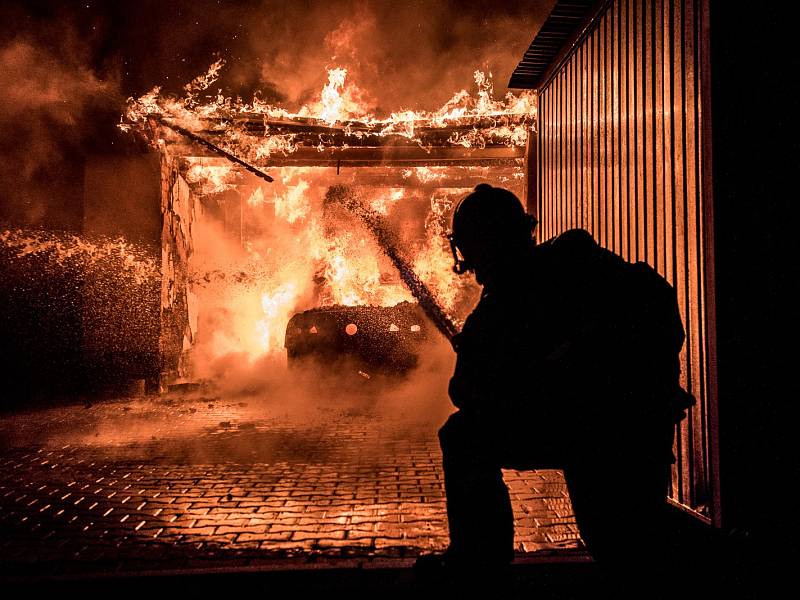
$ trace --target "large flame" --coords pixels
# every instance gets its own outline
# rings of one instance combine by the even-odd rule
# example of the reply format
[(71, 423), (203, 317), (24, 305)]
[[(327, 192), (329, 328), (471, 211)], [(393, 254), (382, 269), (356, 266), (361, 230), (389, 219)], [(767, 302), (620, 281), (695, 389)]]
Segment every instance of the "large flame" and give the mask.
[[(242, 225), (245, 229), (243, 245), (237, 240), (226, 240), (215, 219), (201, 216), (195, 248), (206, 255), (193, 262), (193, 279), (206, 312), (216, 305), (219, 316), (207, 330), (213, 331), (201, 344), (207, 343), (211, 357), (242, 351), (252, 358), (275, 353), (282, 354), (286, 324), (294, 313), (318, 306), (347, 305), (391, 306), (414, 299), (370, 233), (348, 214), (324, 208), (324, 193), (335, 174), (335, 169), (320, 167), (285, 167), (276, 172), (280, 176), (270, 185), (250, 182), (237, 192), (242, 196)], [(372, 189), (371, 208), (395, 223), (408, 223), (408, 208), (403, 205), (410, 202), (418, 221), (404, 246), (415, 269), (447, 311), (457, 309), (469, 284), (452, 272), (450, 253), (444, 236), (445, 228), (454, 200), (467, 190), (461, 188), (435, 192), (425, 201), (427, 192), (420, 188), (381, 187)], [(444, 167), (410, 169), (410, 173), (423, 181), (445, 177)], [(403, 169), (397, 169), (400, 180), (406, 175)]]
[[(416, 141), (421, 128), (467, 127), (466, 131), (453, 133), (449, 141), (453, 146), (482, 147), (489, 143), (516, 146), (524, 145), (528, 134), (534, 126), (536, 114), (535, 94), (527, 90), (517, 95), (510, 92), (501, 100), (494, 99), (492, 76), (479, 70), (474, 73), (475, 95), (464, 89), (459, 91), (437, 111), (396, 110), (387, 116), (377, 116), (365, 100), (366, 94), (356, 85), (347, 79), (348, 68), (340, 66), (327, 69), (327, 81), (315, 100), (294, 111), (269, 104), (255, 96), (249, 103), (219, 94), (205, 97), (205, 103), (199, 103), (200, 96), (216, 79), (224, 63), (216, 61), (207, 73), (196, 78), (186, 86), (186, 97), (182, 100), (161, 95), (158, 87), (136, 99), (129, 98), (122, 128), (128, 130), (133, 125), (145, 123), (150, 117), (165, 118), (194, 132), (217, 127), (207, 120), (223, 123), (260, 116), (265, 119), (265, 135), (256, 136), (243, 129), (226, 126), (221, 144), (244, 158), (257, 162), (276, 154), (289, 155), (298, 149), (296, 137), (291, 134), (270, 131), (270, 121), (313, 120), (325, 125), (340, 127), (345, 135), (359, 138), (367, 134), (381, 136), (398, 136)], [(320, 139), (318, 145), (320, 151), (326, 147), (324, 139)]]
[(307, 115), (319, 119), (331, 125), (349, 120), (353, 117), (362, 117), (366, 112), (366, 106), (357, 98), (358, 92), (354, 86), (344, 86), (347, 73), (347, 68), (333, 68), (328, 71), (328, 82), (322, 90), (320, 101), (310, 107), (305, 107), (300, 112), (301, 116)]
[(372, 210), (381, 215), (387, 215), (394, 204), (403, 199), (405, 194), (403, 189), (391, 189), (385, 193), (379, 194), (372, 200), (371, 205)]
[(232, 164), (220, 164), (218, 163), (210, 164), (202, 158), (187, 158), (188, 167), (185, 172), (187, 182), (194, 185), (200, 194), (206, 194), (217, 193), (234, 188), (237, 181), (241, 179), (241, 174), (234, 168)]
[[(324, 205), (324, 191), (339, 179), (338, 170), (324, 167), (270, 167), (275, 181), (268, 186), (245, 175), (238, 168), (217, 159), (186, 158), (183, 173), (193, 190), (203, 201), (195, 249), (207, 248), (205, 255), (192, 257), (192, 282), (204, 308), (207, 336), (200, 335), (198, 343), (212, 358), (239, 351), (252, 358), (282, 352), (286, 324), (295, 312), (325, 305), (391, 306), (413, 298), (371, 235), (352, 218)], [(394, 110), (387, 116), (377, 116), (365, 92), (349, 79), (346, 66), (329, 68), (325, 85), (309, 103), (292, 109), (272, 105), (255, 96), (250, 103), (209, 92), (224, 64), (217, 60), (207, 72), (186, 85), (184, 99), (164, 96), (157, 87), (137, 99), (129, 99), (122, 128), (138, 128), (166, 149), (170, 143), (152, 121), (170, 122), (208, 137), (223, 148), (254, 164), (266, 164), (276, 156), (289, 156), (303, 146), (326, 150), (334, 133), (355, 145), (366, 136), (394, 138), (407, 145), (423, 144), (423, 137), (433, 131), (443, 145), (481, 148), (488, 145), (523, 146), (535, 124), (535, 97), (530, 91), (495, 99), (491, 75), (475, 70), (473, 91), (459, 90), (437, 111)], [(444, 230), (455, 199), (471, 189), (456, 181), (491, 178), (487, 167), (398, 166), (373, 188), (366, 206), (400, 228), (410, 264), (447, 311), (458, 313), (470, 296), (471, 284), (453, 273)], [(492, 181), (519, 186), (524, 175), (519, 167)], [(310, 143), (307, 131), (322, 132)], [(458, 177), (448, 178), (460, 169)]]
[(261, 343), (261, 348), (265, 353), (283, 348), (283, 340), (286, 324), (291, 317), (297, 300), (297, 285), (293, 282), (288, 282), (281, 285), (274, 291), (266, 292), (261, 296), (261, 305), (264, 316), (255, 324)]

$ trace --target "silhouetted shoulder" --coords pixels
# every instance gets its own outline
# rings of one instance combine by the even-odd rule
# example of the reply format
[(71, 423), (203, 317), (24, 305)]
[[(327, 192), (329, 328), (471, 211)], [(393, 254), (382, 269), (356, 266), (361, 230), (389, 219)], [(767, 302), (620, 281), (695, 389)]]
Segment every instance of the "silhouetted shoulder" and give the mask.
[(494, 297), (484, 295), (478, 304), (466, 319), (461, 331), (455, 336), (452, 343), (454, 348), (457, 352), (465, 346), (480, 344), (484, 341), (487, 341), (496, 330), (496, 325), (499, 316), (498, 311), (498, 303)]
[(588, 231), (581, 229), (571, 229), (543, 243), (538, 246), (540, 256), (549, 258), (557, 263), (570, 264), (577, 264), (589, 262), (597, 257), (600, 247)]
[(552, 242), (553, 250), (561, 256), (577, 259), (585, 259), (595, 255), (599, 247), (595, 240), (588, 231), (581, 229), (573, 229), (565, 232), (556, 237)]
[(583, 229), (571, 229), (559, 235), (551, 241), (554, 246), (579, 250), (584, 249), (593, 249), (598, 245), (589, 232)]

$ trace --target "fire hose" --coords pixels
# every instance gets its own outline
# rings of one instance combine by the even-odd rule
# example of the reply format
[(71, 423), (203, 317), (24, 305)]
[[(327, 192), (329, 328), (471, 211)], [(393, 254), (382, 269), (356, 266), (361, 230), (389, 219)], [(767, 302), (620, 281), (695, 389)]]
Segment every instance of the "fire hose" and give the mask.
[[(451, 342), (459, 329), (437, 301), (431, 291), (419, 277), (399, 250), (395, 237), (384, 219), (374, 211), (367, 208), (352, 188), (342, 185), (334, 185), (329, 188), (325, 197), (326, 202), (339, 204), (361, 220), (373, 235), (384, 252), (397, 269), (402, 279), (436, 328)], [(178, 125), (159, 119), (160, 124), (204, 146), (227, 159), (241, 166), (251, 173), (269, 182), (274, 182), (273, 178), (255, 167), (198, 135)]]
[(386, 255), (397, 269), (403, 281), (417, 300), (425, 313), (440, 332), (451, 342), (458, 332), (458, 328), (437, 301), (430, 290), (415, 272), (410, 264), (401, 254), (395, 237), (385, 220), (380, 215), (366, 207), (364, 203), (359, 199), (357, 192), (348, 186), (340, 185), (334, 185), (329, 188), (325, 197), (325, 202), (339, 204), (361, 220), (370, 231)]

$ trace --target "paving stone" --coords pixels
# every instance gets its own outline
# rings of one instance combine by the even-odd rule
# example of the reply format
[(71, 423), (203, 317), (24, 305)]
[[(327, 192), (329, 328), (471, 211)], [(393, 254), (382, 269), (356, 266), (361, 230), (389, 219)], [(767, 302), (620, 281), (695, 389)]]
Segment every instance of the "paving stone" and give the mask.
[(345, 535), (345, 531), (333, 531), (325, 532), (315, 531), (311, 532), (305, 531), (296, 531), (292, 533), (291, 541), (317, 540), (323, 538), (344, 540)]
[[(249, 404), (220, 400), (209, 402), (184, 398), (156, 397), (95, 404), (91, 410), (69, 407), (0, 416), (0, 522), (4, 532), (0, 544), (0, 574), (11, 574), (22, 562), (41, 574), (57, 565), (60, 573), (98, 572), (104, 568), (131, 570), (196, 565), (215, 567), (306, 556), (391, 558), (444, 549), (448, 543), (446, 509), (436, 426), (428, 425), (411, 430), (392, 421), (391, 416), (366, 410), (356, 414), (329, 408), (315, 421), (305, 422)], [(511, 495), (517, 527), (515, 545), (520, 552), (575, 552), (582, 546), (560, 471), (504, 471)], [(103, 444), (83, 432), (101, 429), (116, 432), (114, 444)], [(239, 446), (253, 451), (244, 458)]]

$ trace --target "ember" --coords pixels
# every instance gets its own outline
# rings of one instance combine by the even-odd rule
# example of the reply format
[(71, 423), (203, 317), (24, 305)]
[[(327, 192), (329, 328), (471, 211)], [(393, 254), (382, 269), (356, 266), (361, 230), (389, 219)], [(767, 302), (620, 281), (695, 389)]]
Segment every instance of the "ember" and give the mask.
[(85, 273), (94, 272), (108, 275), (115, 274), (120, 278), (126, 277), (137, 285), (155, 282), (159, 274), (156, 262), (148, 248), (127, 241), (121, 238), (113, 239), (98, 237), (91, 239), (85, 236), (78, 236), (73, 234), (31, 230), (8, 230), (0, 232), (0, 245), (15, 255), (17, 259), (32, 257), (45, 264), (45, 269), (52, 275), (57, 275), (56, 271), (72, 268), (77, 268)]

